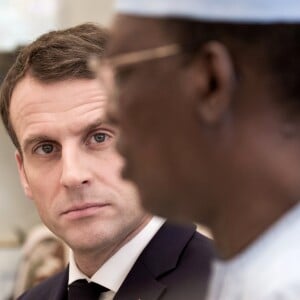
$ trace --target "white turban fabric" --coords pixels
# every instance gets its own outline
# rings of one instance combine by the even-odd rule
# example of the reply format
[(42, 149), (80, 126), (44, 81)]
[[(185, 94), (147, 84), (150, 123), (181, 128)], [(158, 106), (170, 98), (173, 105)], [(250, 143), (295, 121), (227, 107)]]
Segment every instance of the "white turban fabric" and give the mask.
[(235, 23), (300, 23), (300, 0), (117, 0), (116, 3), (118, 13), (140, 16), (157, 17), (176, 17), (181, 18), (207, 21)]

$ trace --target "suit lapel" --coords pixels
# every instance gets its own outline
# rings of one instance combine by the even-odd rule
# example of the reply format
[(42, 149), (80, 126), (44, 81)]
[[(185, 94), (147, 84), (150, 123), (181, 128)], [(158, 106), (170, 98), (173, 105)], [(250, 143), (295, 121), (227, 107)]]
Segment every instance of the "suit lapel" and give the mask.
[(49, 295), (49, 300), (67, 300), (68, 298), (67, 286), (68, 286), (69, 267), (67, 267), (65, 271), (60, 274), (55, 283), (55, 285)]
[(153, 278), (153, 276), (146, 267), (146, 266), (139, 262), (135, 264), (134, 269), (130, 272), (114, 298), (114, 300), (152, 300), (159, 299), (159, 296), (164, 292), (165, 286), (161, 284)]
[(153, 238), (144, 250), (129, 273), (116, 295), (115, 295), (114, 300), (158, 300), (167, 287), (157, 280), (157, 278), (170, 271), (176, 267), (179, 258), (183, 250), (188, 242), (192, 237), (195, 231), (195, 226), (184, 227), (167, 223), (165, 223)]

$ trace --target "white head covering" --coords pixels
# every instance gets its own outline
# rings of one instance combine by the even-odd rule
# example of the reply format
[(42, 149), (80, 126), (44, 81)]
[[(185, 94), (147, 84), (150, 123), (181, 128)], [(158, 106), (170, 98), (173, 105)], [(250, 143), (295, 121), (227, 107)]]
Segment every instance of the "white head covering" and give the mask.
[(234, 23), (300, 23), (300, 0), (117, 0), (117, 11), (120, 13), (140, 16), (159, 17), (177, 17), (181, 18), (217, 22), (215, 21)]

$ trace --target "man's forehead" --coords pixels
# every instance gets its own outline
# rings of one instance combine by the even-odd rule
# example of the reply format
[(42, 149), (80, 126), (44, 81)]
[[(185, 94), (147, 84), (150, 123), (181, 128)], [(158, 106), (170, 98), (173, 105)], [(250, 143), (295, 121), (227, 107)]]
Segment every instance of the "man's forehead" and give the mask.
[(145, 18), (122, 14), (118, 14), (115, 19), (112, 27), (111, 34), (111, 39), (109, 43), (107, 51), (108, 55), (112, 55), (155, 47), (170, 43), (171, 37), (167, 35), (163, 28), (163, 21), (159, 19), (155, 18)]
[(83, 121), (85, 116), (90, 119), (94, 114), (98, 117), (103, 114), (107, 99), (106, 95), (99, 86), (97, 79), (89, 80), (84, 80), (64, 81), (47, 85), (39, 82), (27, 77), (23, 79), (18, 84), (12, 96), (10, 110), (10, 117), (13, 125), (18, 127), (43, 122), (50, 122), (59, 121), (66, 122), (78, 114), (78, 119), (74, 120)]

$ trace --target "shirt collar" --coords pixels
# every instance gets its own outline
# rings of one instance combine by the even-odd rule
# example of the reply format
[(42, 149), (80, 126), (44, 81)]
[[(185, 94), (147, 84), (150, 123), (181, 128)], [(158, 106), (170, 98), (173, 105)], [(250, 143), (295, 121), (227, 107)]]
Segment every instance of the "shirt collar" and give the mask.
[(125, 279), (127, 275), (142, 252), (147, 245), (166, 220), (155, 216), (154, 216), (146, 226), (134, 237), (122, 247), (100, 267), (96, 273), (90, 278), (89, 278), (80, 271), (77, 266), (74, 259), (73, 253), (70, 254), (69, 271), (69, 284), (79, 279), (85, 279), (89, 281), (92, 281), (101, 285), (116, 293)]

